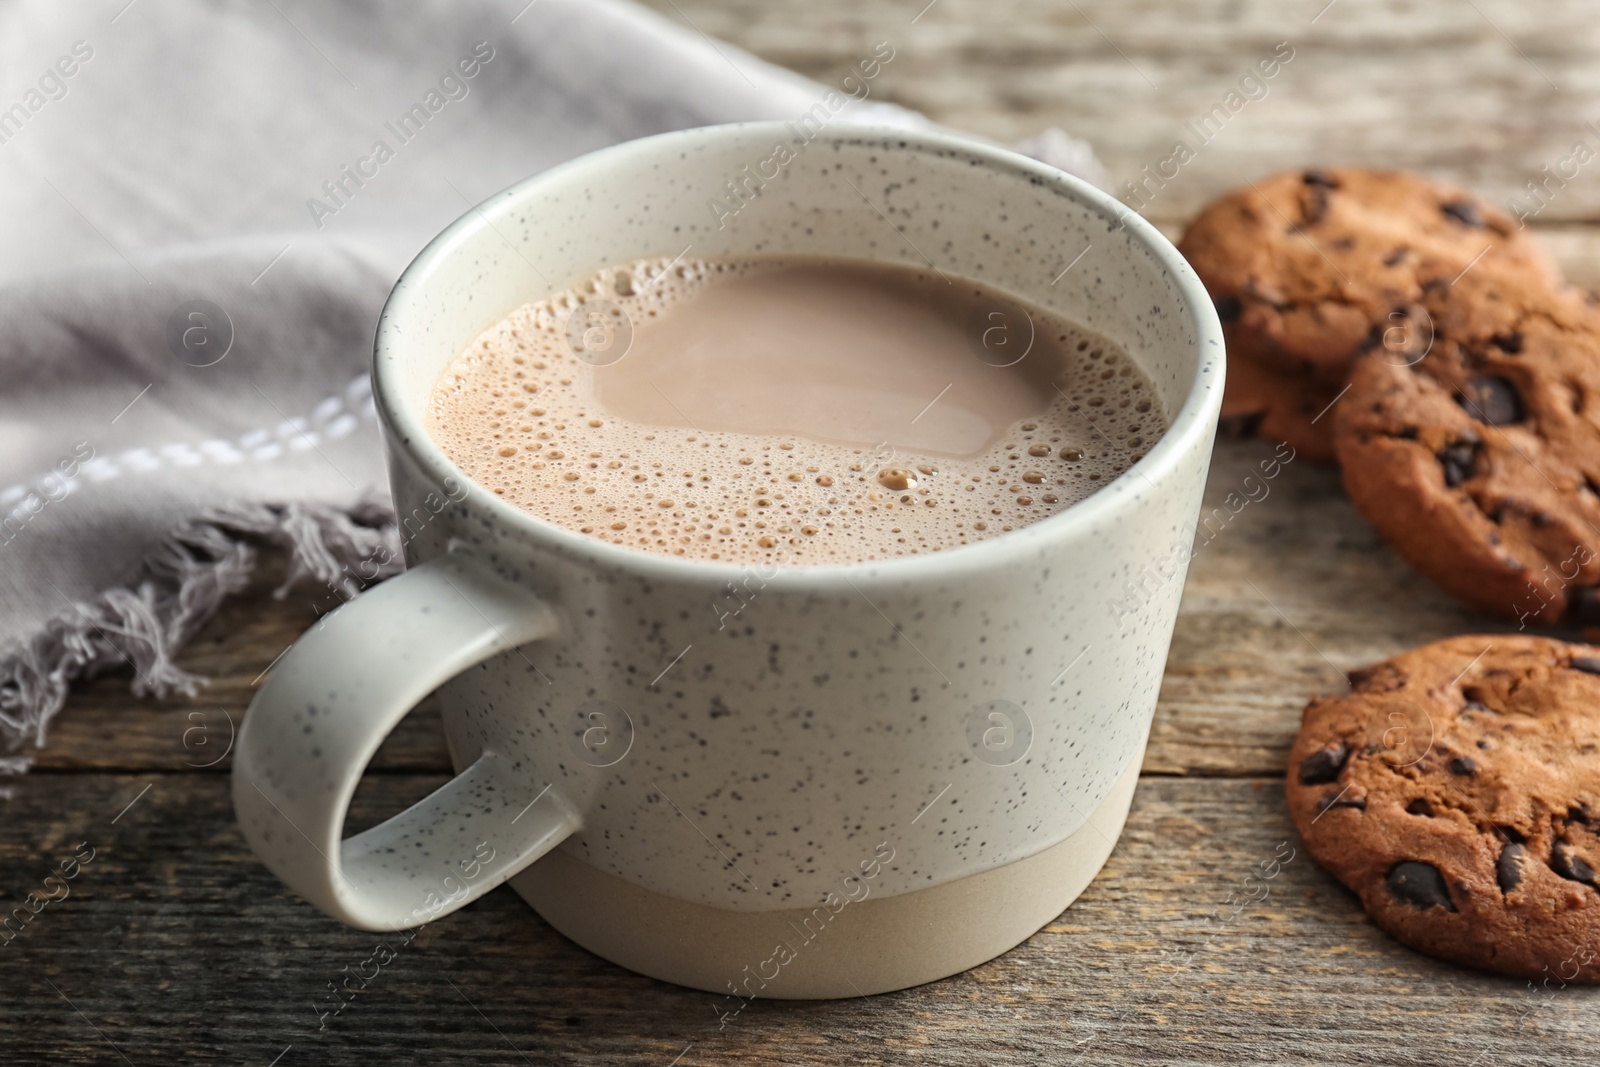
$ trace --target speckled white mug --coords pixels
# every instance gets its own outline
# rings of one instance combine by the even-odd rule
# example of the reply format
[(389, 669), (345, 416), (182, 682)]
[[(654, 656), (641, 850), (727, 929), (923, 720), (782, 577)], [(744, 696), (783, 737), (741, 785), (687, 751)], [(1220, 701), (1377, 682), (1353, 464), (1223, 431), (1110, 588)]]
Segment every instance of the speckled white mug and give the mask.
[[(749, 124), (662, 135), (603, 150), (521, 182), (463, 216), (425, 249), (397, 283), (377, 329), (374, 381), (410, 569), (335, 611), (283, 656), (252, 706), (239, 737), (232, 791), (242, 830), (260, 858), (294, 890), (339, 920), (372, 930), (412, 926), (451, 911), (507, 880), (557, 928), (598, 954), (649, 975), (721, 993), (724, 1022), (750, 997), (837, 997), (900, 988), (970, 968), (1019, 943), (1073, 900), (1107, 858), (1130, 805), (1173, 627), (1220, 403), (1224, 357), (1214, 309), (1190, 267), (1155, 229), (1088, 184), (1010, 152), (932, 133), (844, 126), (813, 134), (787, 124)], [(445, 364), (516, 306), (579, 282), (603, 264), (687, 254), (813, 253), (937, 266), (1056, 310), (1122, 343), (1149, 373), (1172, 425), (1134, 468), (1068, 510), (994, 539), (925, 557), (768, 569), (643, 554), (541, 522), (467, 480), (423, 430), (425, 401)], [(343, 840), (344, 815), (366, 763), (400, 717), (437, 687), (457, 778), (384, 824)]]

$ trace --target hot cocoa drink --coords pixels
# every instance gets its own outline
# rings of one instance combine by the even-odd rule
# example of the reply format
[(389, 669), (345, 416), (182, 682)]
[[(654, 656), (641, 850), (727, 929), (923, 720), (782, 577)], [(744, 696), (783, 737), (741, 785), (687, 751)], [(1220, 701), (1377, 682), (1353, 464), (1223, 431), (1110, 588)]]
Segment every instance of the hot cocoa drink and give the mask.
[(989, 538), (1058, 513), (1104, 486), (1142, 456), (1165, 429), (1165, 416), (1149, 380), (1121, 347), (1051, 312), (1021, 303), (983, 284), (909, 266), (845, 259), (757, 257), (737, 260), (651, 260), (603, 270), (571, 290), (521, 307), (473, 342), (443, 373), (432, 398), (428, 421), (433, 438), (473, 480), (544, 521), (639, 551), (732, 562), (850, 563), (941, 551)]

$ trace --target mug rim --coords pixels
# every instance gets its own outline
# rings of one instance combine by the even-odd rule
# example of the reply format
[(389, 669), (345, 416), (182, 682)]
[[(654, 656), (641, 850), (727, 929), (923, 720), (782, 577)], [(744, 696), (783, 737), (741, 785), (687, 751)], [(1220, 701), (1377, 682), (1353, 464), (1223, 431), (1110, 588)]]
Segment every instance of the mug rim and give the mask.
[[(1052, 515), (987, 539), (934, 552), (845, 563), (777, 563), (778, 573), (800, 572), (807, 584), (818, 588), (855, 587), (857, 580), (902, 581), (997, 566), (1132, 504), (1192, 452), (1210, 442), (1221, 403), (1226, 360), (1222, 329), (1211, 298), (1189, 263), (1155, 226), (1109, 194), (1075, 176), (1011, 150), (959, 135), (874, 124), (842, 123), (823, 137), (832, 143), (882, 138), (886, 151), (957, 152), (1024, 183), (1051, 187), (1099, 214), (1109, 226), (1124, 226), (1164, 269), (1181, 298), (1196, 339), (1197, 360), (1181, 406), (1155, 445), (1140, 459), (1089, 496)], [(420, 413), (407, 404), (388, 368), (401, 362), (395, 350), (407, 342), (395, 322), (413, 295), (466, 239), (492, 227), (489, 215), (534, 195), (542, 185), (587, 169), (608, 167), (635, 154), (669, 154), (686, 140), (781, 133), (787, 129), (780, 120), (712, 125), (646, 136), (592, 151), (519, 180), (468, 209), (431, 240), (404, 269), (385, 300), (375, 333), (372, 378), (374, 402), (389, 445), (404, 450), (430, 480), (444, 486), (452, 478), (465, 489), (460, 502), (491, 511), (500, 523), (524, 533), (572, 558), (662, 581), (704, 580), (719, 584), (771, 565), (662, 555), (594, 538), (544, 520), (492, 494), (457, 466), (429, 434)]]

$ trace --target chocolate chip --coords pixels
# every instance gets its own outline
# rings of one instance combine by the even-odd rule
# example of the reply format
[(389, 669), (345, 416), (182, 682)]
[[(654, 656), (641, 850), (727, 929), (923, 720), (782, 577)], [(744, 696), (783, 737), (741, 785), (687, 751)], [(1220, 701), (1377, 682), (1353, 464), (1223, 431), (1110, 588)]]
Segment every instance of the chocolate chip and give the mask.
[(1510, 842), (1504, 846), (1496, 863), (1496, 878), (1502, 893), (1508, 893), (1519, 885), (1522, 878), (1522, 861), (1526, 854), (1525, 847), (1515, 842)]
[(1298, 773), (1298, 779), (1301, 785), (1323, 784), (1332, 782), (1336, 780), (1348, 757), (1348, 747), (1341, 741), (1334, 741), (1316, 750), (1302, 761)]
[(1434, 813), (1432, 806), (1425, 798), (1416, 798), (1407, 803), (1405, 811), (1409, 814), (1426, 817), (1433, 817)]
[(1478, 442), (1459, 440), (1445, 446), (1435, 455), (1443, 468), (1445, 484), (1449, 487), (1458, 487), (1473, 477), (1478, 453)]
[(1553, 846), (1550, 866), (1560, 877), (1594, 886), (1596, 878), (1595, 872), (1585, 860), (1573, 852), (1570, 843), (1558, 840)]
[(1451, 901), (1444, 879), (1438, 869), (1428, 864), (1417, 861), (1402, 861), (1391, 869), (1386, 878), (1386, 885), (1391, 895), (1397, 900), (1425, 909), (1438, 906), (1452, 912), (1457, 910)]
[(1522, 351), (1523, 341), (1522, 335), (1515, 330), (1505, 334), (1498, 334), (1491, 337), (1491, 343), (1508, 354), (1518, 354)]
[(1587, 673), (1600, 675), (1600, 657), (1581, 656), (1572, 658), (1568, 664), (1570, 668)]
[(1483, 228), (1486, 224), (1481, 211), (1476, 204), (1468, 200), (1456, 200), (1441, 204), (1441, 211), (1445, 214), (1468, 226), (1476, 228)]
[(1505, 425), (1522, 421), (1524, 414), (1521, 399), (1514, 384), (1506, 378), (1490, 375), (1482, 375), (1468, 381), (1457, 401), (1478, 420), (1491, 425)]
[(1218, 420), (1218, 435), (1227, 438), (1250, 438), (1256, 436), (1265, 417), (1265, 411), (1225, 416)]
[(1448, 768), (1451, 773), (1458, 776), (1469, 776), (1477, 772), (1478, 766), (1469, 756), (1457, 756), (1449, 761)]
[(1389, 267), (1393, 267), (1402, 261), (1408, 253), (1409, 249), (1403, 247), (1392, 250), (1382, 261), (1384, 266)]
[(1339, 181), (1326, 171), (1315, 168), (1306, 170), (1303, 174), (1303, 181), (1306, 185), (1322, 187), (1328, 189), (1336, 189), (1340, 187)]
[(1302, 218), (1302, 225), (1314, 226), (1322, 221), (1326, 215), (1329, 202), (1328, 193), (1324, 187), (1311, 184), (1304, 199)]
[(1319, 808), (1319, 816), (1334, 808), (1344, 808), (1365, 811), (1367, 807), (1367, 801), (1365, 796), (1350, 796), (1344, 791), (1325, 793)]
[(1569, 593), (1567, 614), (1570, 621), (1585, 625), (1600, 625), (1600, 588), (1589, 586), (1576, 588)]
[(1238, 297), (1232, 294), (1213, 298), (1216, 313), (1221, 321), (1228, 322), (1236, 320), (1242, 312), (1242, 304)]

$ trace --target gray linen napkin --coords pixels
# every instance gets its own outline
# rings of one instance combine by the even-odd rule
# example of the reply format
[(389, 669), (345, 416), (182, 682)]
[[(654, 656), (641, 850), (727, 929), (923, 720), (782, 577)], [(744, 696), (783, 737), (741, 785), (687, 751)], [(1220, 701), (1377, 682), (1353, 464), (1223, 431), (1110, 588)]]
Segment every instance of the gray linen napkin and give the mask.
[[(833, 120), (923, 124), (920, 115), (877, 101), (870, 83), (825, 87), (620, 0), (438, 1), (398, 9), (369, 0), (330, 5), (304, 0), (165, 6), (117, 0), (82, 6), (32, 0), (0, 10), (0, 185), (10, 236), (0, 252), (0, 751), (41, 745), (73, 679), (131, 663), (136, 693), (191, 691), (204, 681), (176, 668), (172, 657), (225, 597), (248, 582), (262, 543), (290, 549), (294, 579), (309, 575), (348, 595), (350, 568), (396, 545), (366, 371), (375, 316), (394, 277), (430, 237), (479, 200), (529, 174), (596, 147), (656, 132), (728, 121), (798, 117), (836, 87), (855, 99)], [(1052, 129), (1024, 150), (1095, 180), (1099, 169), (1087, 147)], [(25, 769), (28, 756), (0, 757), (0, 771)]]

